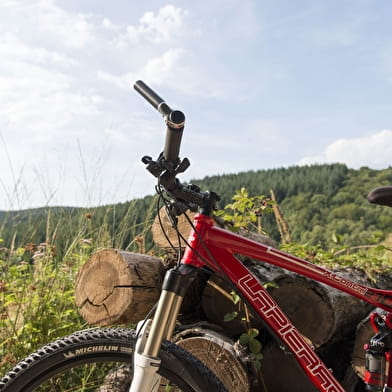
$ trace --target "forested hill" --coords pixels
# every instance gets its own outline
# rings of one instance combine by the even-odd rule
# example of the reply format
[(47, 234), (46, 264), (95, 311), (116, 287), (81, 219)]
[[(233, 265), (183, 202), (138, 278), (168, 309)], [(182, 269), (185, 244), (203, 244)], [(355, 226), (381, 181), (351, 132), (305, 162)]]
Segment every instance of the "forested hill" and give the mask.
[(344, 164), (334, 164), (332, 165), (297, 166), (286, 168), (282, 168), (243, 172), (235, 174), (207, 177), (202, 180), (194, 180), (201, 188), (213, 190), (222, 196), (222, 204), (227, 204), (230, 200), (234, 192), (242, 187), (246, 188), (250, 194), (268, 194), (271, 189), (273, 189), (278, 202), (301, 193), (323, 194), (330, 197), (334, 195), (343, 186), (351, 171)]
[[(223, 205), (228, 203), (233, 193), (242, 186), (246, 187), (251, 195), (263, 194), (269, 197), (270, 189), (274, 191), (278, 203), (289, 226), (292, 238), (295, 242), (318, 244), (329, 247), (337, 240), (344, 244), (353, 245), (379, 241), (392, 232), (392, 208), (371, 205), (366, 199), (368, 192), (373, 188), (384, 185), (392, 185), (392, 167), (382, 170), (375, 170), (364, 167), (358, 170), (348, 169), (344, 164), (332, 164), (330, 165), (315, 165), (245, 172), (233, 175), (227, 175), (208, 177), (197, 183), (204, 189), (213, 189), (222, 195)], [(279, 240), (279, 236), (273, 216), (266, 218), (267, 231), (274, 239)]]
[[(392, 168), (381, 170), (362, 168), (358, 170), (349, 169), (341, 164), (294, 167), (244, 172), (236, 174), (212, 176), (193, 181), (203, 189), (213, 190), (222, 196), (221, 207), (229, 203), (236, 190), (245, 187), (251, 195), (270, 195), (270, 190), (273, 190), (282, 212), (289, 225), (292, 238), (296, 242), (319, 243), (328, 248), (332, 243), (332, 238), (346, 244), (353, 245), (380, 241), (388, 236), (392, 231), (392, 208), (371, 205), (366, 200), (367, 192), (378, 186), (392, 184)], [(110, 246), (133, 250), (138, 250), (144, 240), (147, 251), (151, 245), (149, 227), (155, 215), (154, 201), (152, 195), (141, 199), (136, 199), (129, 202), (89, 209), (53, 207), (13, 212), (0, 212), (0, 237), (4, 239), (3, 246), (8, 247), (23, 246), (27, 243), (50, 242), (56, 246), (60, 254), (71, 248), (75, 242), (90, 239), (98, 246)], [(279, 235), (272, 215), (263, 218), (263, 226), (275, 240), (279, 241)]]

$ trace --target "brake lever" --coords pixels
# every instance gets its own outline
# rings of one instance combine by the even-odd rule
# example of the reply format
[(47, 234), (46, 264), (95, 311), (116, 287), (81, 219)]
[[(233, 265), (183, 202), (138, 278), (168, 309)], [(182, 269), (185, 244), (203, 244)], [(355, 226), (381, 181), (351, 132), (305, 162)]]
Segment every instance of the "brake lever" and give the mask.
[(146, 168), (154, 177), (158, 178), (162, 173), (162, 172), (166, 170), (159, 162), (155, 161), (149, 156), (143, 156), (142, 161), (146, 166)]
[(190, 166), (190, 162), (188, 158), (184, 158), (180, 163), (175, 170), (176, 175), (177, 174), (185, 172)]
[(142, 156), (142, 162), (146, 165), (146, 169), (152, 174), (156, 177), (158, 177), (166, 170), (170, 172), (170, 175), (175, 176), (186, 171), (190, 166), (190, 162), (188, 158), (184, 158), (173, 170), (167, 166), (162, 154), (161, 154), (157, 161), (155, 161), (149, 156)]

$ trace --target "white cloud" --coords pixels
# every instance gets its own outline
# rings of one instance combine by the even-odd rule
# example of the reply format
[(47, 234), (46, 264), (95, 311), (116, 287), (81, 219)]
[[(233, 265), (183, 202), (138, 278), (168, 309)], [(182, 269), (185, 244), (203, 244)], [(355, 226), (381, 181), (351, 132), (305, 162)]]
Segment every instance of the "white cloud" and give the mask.
[(353, 168), (358, 168), (362, 166), (367, 166), (378, 169), (384, 168), (392, 166), (392, 130), (384, 130), (361, 137), (348, 139), (349, 138), (339, 139), (329, 144), (321, 154), (315, 156), (305, 157), (298, 161), (300, 165), (325, 162), (329, 163), (338, 162), (344, 163)]
[[(231, 51), (243, 41), (238, 37), (249, 34), (244, 32), (239, 33), (238, 28), (246, 24), (246, 32), (254, 25), (248, 1), (236, 14), (229, 15), (235, 21), (236, 27), (235, 32), (223, 23), (228, 17), (226, 10), (218, 26), (203, 17), (197, 9), (192, 14), (184, 9), (168, 4), (157, 10), (145, 12), (139, 19), (137, 23), (123, 27), (106, 18), (102, 23), (105, 29), (114, 34), (113, 42), (113, 50), (117, 50), (125, 56), (132, 65), (129, 73), (123, 71), (116, 73), (103, 67), (95, 73), (99, 79), (110, 83), (117, 88), (129, 89), (133, 82), (139, 78), (154, 86), (163, 86), (196, 96), (221, 99), (230, 99), (241, 100), (244, 94), (238, 94), (238, 90), (247, 91), (246, 86), (239, 86), (239, 80), (222, 60), (227, 50)], [(136, 54), (132, 58), (128, 57), (129, 48)], [(213, 10), (219, 9), (219, 5), (214, 5)], [(230, 83), (224, 82), (226, 78)], [(235, 35), (235, 40), (230, 39)]]
[(115, 24), (108, 18), (104, 18), (102, 21), (102, 26), (106, 29), (113, 31), (118, 31), (121, 27)]
[(180, 62), (185, 52), (182, 48), (173, 48), (166, 51), (160, 56), (150, 58), (140, 70), (122, 75), (114, 75), (104, 71), (98, 71), (96, 76), (100, 79), (111, 83), (120, 88), (129, 89), (132, 83), (138, 79), (142, 79), (156, 85), (165, 85), (167, 81), (171, 79), (173, 76), (178, 74), (178, 67), (180, 67)]
[[(46, 65), (51, 61), (56, 61), (62, 58), (58, 53), (39, 48), (30, 47), (13, 37), (9, 42), (13, 45), (0, 44), (0, 56), (3, 60), (0, 64), (0, 120), (3, 125), (2, 130), (8, 129), (14, 134), (24, 133), (27, 125), (31, 137), (38, 135), (45, 139), (63, 130), (76, 116), (97, 113), (97, 107), (103, 103), (103, 98), (93, 90), (78, 90), (73, 88), (74, 78), (71, 74), (64, 73), (59, 69), (52, 69)], [(64, 64), (72, 64), (71, 60), (64, 59)]]
[(9, 61), (9, 59), (16, 59), (34, 63), (40, 63), (46, 66), (50, 63), (61, 66), (68, 67), (77, 65), (79, 63), (75, 59), (71, 58), (64, 54), (54, 51), (49, 50), (43, 47), (36, 47), (30, 46), (21, 41), (13, 32), (7, 32), (0, 36), (0, 56), (5, 61)]
[[(36, 40), (40, 43), (32, 46), (21, 32), (19, 37), (16, 32), (0, 32), (0, 113), (0, 129), (3, 145), (0, 164), (4, 172), (0, 184), (3, 196), (0, 203), (8, 208), (21, 208), (33, 205), (45, 204), (53, 190), (59, 189), (64, 181), (63, 172), (57, 176), (49, 173), (55, 171), (62, 159), (67, 162), (66, 152), (71, 144), (75, 150), (76, 139), (90, 137), (92, 128), (101, 123), (97, 118), (102, 118), (100, 111), (105, 99), (92, 88), (77, 83), (80, 63), (68, 55), (51, 49), (46, 40)], [(41, 183), (46, 177), (51, 185), (43, 195), (40, 190)], [(46, 168), (41, 175), (37, 175), (37, 168)], [(72, 194), (68, 190), (67, 195)]]
[(156, 14), (151, 11), (145, 12), (137, 25), (129, 25), (126, 29), (126, 33), (121, 36), (119, 44), (124, 45), (128, 43), (136, 43), (143, 40), (149, 41), (153, 43), (166, 43), (171, 42), (174, 38), (178, 37), (181, 30), (184, 24), (184, 19), (187, 15), (187, 11), (169, 4), (168, 4), (158, 10)]
[(36, 22), (40, 29), (46, 32), (53, 34), (58, 37), (65, 46), (72, 48), (82, 48), (92, 41), (94, 38), (92, 26), (88, 21), (87, 16), (82, 14), (72, 14), (59, 7), (54, 4), (53, 0), (40, 0), (37, 5)]
[[(93, 26), (89, 21), (87, 15), (68, 12), (55, 4), (53, 0), (31, 0), (27, 3), (23, 0), (15, 0), (0, 3), (0, 9), (8, 11), (11, 18), (19, 17), (23, 22), (23, 29), (34, 28), (36, 35), (39, 31), (44, 40), (53, 42), (64, 47), (73, 48), (82, 48), (91, 43), (94, 39), (94, 31)], [(6, 27), (16, 29), (11, 23)], [(9, 22), (5, 20), (5, 26)], [(21, 30), (19, 26), (16, 31)]]
[(104, 132), (110, 139), (121, 143), (128, 142), (128, 139), (126, 134), (122, 131), (118, 129), (110, 128), (106, 128), (104, 131)]
[[(208, 65), (203, 63), (192, 53), (182, 48), (169, 48), (164, 53), (159, 56), (148, 58), (143, 66), (136, 71), (118, 75), (101, 70), (96, 72), (98, 79), (108, 82), (117, 87), (123, 89), (129, 89), (136, 80), (140, 79), (152, 86), (163, 86), (178, 90), (188, 94), (203, 97), (223, 99), (233, 99), (236, 101), (243, 99), (236, 92), (238, 85), (234, 83), (233, 84), (225, 83), (221, 80), (228, 79), (233, 80), (226, 69), (215, 69), (215, 72), (208, 69)], [(219, 73), (226, 76), (221, 79), (215, 76)]]

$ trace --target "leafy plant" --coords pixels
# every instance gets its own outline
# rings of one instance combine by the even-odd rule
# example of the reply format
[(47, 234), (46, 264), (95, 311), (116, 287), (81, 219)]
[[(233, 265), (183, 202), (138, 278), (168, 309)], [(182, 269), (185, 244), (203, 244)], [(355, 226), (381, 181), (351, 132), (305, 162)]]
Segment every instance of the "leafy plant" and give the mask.
[(233, 202), (226, 205), (224, 210), (220, 210), (215, 214), (219, 217), (223, 218), (223, 220), (229, 223), (233, 231), (237, 232), (241, 229), (244, 230), (257, 231), (259, 234), (264, 233), (261, 218), (263, 214), (273, 211), (271, 206), (275, 203), (270, 199), (263, 195), (254, 196), (250, 196), (246, 188), (243, 187), (239, 190), (238, 190), (232, 198)]
[(381, 244), (377, 244), (362, 245), (351, 247), (343, 245), (338, 245), (330, 250), (326, 250), (320, 245), (316, 245), (292, 243), (280, 246), (282, 250), (301, 258), (309, 261), (315, 264), (322, 265), (332, 269), (337, 269), (347, 267), (357, 268), (363, 270), (371, 280), (376, 281), (377, 274), (386, 273), (392, 273), (392, 249)]
[(255, 328), (251, 328), (245, 333), (241, 334), (239, 339), (239, 343), (243, 346), (247, 347), (250, 353), (250, 357), (252, 358), (252, 362), (257, 371), (261, 369), (261, 361), (263, 358), (262, 349), (262, 345), (260, 341), (256, 339), (259, 334), (259, 330)]
[(55, 250), (50, 244), (44, 243), (37, 246), (30, 243), (23, 248), (17, 248), (14, 252), (3, 248), (0, 257), (0, 358), (0, 373), (2, 374), (12, 365), (43, 344), (83, 327), (84, 322), (79, 315), (74, 302), (74, 281), (77, 270), (90, 254), (92, 245), (81, 241), (79, 245), (71, 255), (60, 264), (55, 263)]
[(238, 306), (239, 312), (235, 311), (225, 314), (224, 319), (225, 323), (231, 321), (238, 317), (240, 309), (243, 308), (244, 312), (244, 317), (241, 318), (241, 322), (244, 324), (247, 329), (247, 332), (241, 334), (238, 341), (242, 346), (246, 347), (249, 352), (249, 356), (254, 367), (256, 371), (259, 371), (261, 367), (261, 361), (263, 357), (262, 352), (262, 343), (256, 338), (259, 334), (259, 330), (255, 328), (250, 327), (249, 311), (248, 311), (246, 306), (243, 302), (240, 297), (235, 291), (231, 291), (230, 295), (232, 300), (233, 304)]

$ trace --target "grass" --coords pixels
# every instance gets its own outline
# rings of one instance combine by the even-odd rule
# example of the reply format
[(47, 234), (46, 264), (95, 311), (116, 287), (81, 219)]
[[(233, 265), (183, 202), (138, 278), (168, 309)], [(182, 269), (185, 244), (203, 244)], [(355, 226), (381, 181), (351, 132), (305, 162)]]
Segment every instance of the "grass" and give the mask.
[[(85, 210), (79, 210), (79, 217), (72, 217), (72, 223), (62, 220), (60, 226), (49, 210), (46, 217), (45, 241), (37, 244), (30, 240), (23, 245), (17, 243), (15, 234), (9, 244), (0, 248), (0, 376), (20, 360), (41, 346), (62, 336), (87, 327), (86, 323), (79, 314), (74, 301), (74, 286), (76, 276), (80, 268), (88, 259), (95, 250), (104, 247), (119, 247), (129, 237), (127, 249), (138, 250), (145, 247), (144, 239), (152, 222), (154, 199), (150, 206), (144, 211), (147, 216), (145, 222), (130, 226), (128, 218), (132, 204), (130, 204), (126, 213), (116, 218), (116, 206), (101, 207), (103, 222), (109, 222), (113, 224), (93, 225), (91, 221), (94, 216), (94, 211), (86, 214)], [(25, 232), (34, 232), (35, 228), (26, 225)], [(75, 219), (80, 224), (74, 229), (69, 229), (75, 227)], [(65, 247), (60, 250), (58, 246)]]
[(11, 252), (4, 248), (1, 253), (0, 264), (1, 277), (0, 292), (1, 303), (0, 310), (0, 374), (4, 373), (8, 368), (37, 348), (48, 342), (85, 326), (85, 322), (80, 317), (74, 303), (74, 281), (78, 268), (88, 257), (91, 250), (82, 243), (78, 250), (60, 264), (54, 262), (53, 248), (44, 243), (37, 247), (30, 245), (18, 248)]

